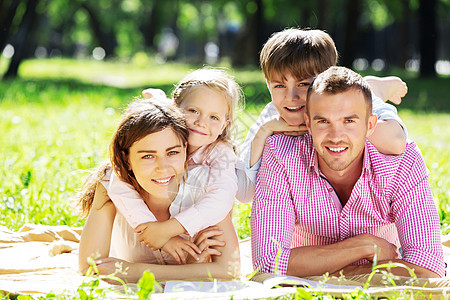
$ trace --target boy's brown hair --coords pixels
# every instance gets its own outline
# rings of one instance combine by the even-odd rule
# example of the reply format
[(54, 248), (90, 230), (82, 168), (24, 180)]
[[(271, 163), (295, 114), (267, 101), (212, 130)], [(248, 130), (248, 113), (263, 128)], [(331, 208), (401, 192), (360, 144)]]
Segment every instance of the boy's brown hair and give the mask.
[(269, 81), (274, 72), (281, 73), (288, 71), (296, 78), (300, 80), (312, 77), (337, 64), (338, 54), (334, 42), (330, 36), (325, 32), (321, 30), (317, 30), (289, 28), (282, 31), (275, 33), (268, 39), (260, 53), (260, 64), (265, 76)]

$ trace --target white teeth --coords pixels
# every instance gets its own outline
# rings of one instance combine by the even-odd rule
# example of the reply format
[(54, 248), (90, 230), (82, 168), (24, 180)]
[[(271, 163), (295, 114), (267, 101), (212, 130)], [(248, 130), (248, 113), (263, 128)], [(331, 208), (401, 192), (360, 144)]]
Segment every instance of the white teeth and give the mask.
[(289, 110), (295, 111), (300, 109), (301, 107), (302, 106), (299, 106), (295, 107), (285, 107)]
[(169, 177), (169, 178), (162, 180), (160, 180), (154, 179), (155, 182), (163, 184), (168, 183), (171, 179), (173, 177)]
[(328, 147), (328, 149), (334, 152), (341, 152), (345, 150), (346, 148), (345, 147), (337, 148), (332, 148)]

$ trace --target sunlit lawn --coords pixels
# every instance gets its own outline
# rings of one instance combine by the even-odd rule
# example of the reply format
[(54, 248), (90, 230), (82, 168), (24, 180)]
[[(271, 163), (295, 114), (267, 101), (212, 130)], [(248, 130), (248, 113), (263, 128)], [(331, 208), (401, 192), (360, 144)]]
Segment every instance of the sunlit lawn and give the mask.
[[(84, 221), (78, 218), (70, 204), (86, 175), (100, 162), (106, 159), (108, 142), (122, 108), (146, 86), (157, 86), (169, 92), (174, 84), (193, 66), (170, 64), (163, 66), (152, 65), (150, 70), (131, 64), (109, 64), (87, 61), (79, 62), (71, 60), (53, 60), (49, 61), (29, 61), (20, 71), (22, 79), (11, 81), (0, 81), (0, 149), (3, 162), (0, 166), (0, 224), (14, 230), (20, 228), (24, 223), (63, 224), (82, 226)], [(444, 231), (450, 232), (450, 225), (449, 156), (450, 134), (447, 129), (450, 119), (449, 110), (437, 113), (402, 109), (400, 114), (408, 128), (410, 137), (420, 146), (431, 174), (430, 184), (439, 208)], [(245, 87), (246, 94), (249, 98), (246, 111), (240, 113), (237, 133), (240, 141), (268, 97), (260, 70), (243, 70), (232, 72)], [(234, 223), (241, 238), (249, 236), (249, 205), (237, 204), (234, 215)], [(404, 102), (415, 102), (418, 98), (407, 98)], [(99, 85), (99, 81), (120, 87)], [(413, 103), (409, 103), (409, 107), (414, 107)], [(426, 98), (422, 103), (428, 103)]]

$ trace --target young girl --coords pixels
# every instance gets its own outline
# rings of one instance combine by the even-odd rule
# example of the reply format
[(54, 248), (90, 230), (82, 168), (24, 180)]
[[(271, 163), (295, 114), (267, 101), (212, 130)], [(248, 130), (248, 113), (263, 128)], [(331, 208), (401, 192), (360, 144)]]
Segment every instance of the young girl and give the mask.
[[(233, 278), (239, 271), (239, 251), (237, 237), (229, 215), (217, 224), (216, 228), (204, 230), (194, 242), (176, 236), (166, 243), (165, 247), (177, 248), (188, 252), (194, 248), (206, 248), (198, 258), (198, 263), (178, 266), (175, 258), (163, 251), (154, 251), (138, 241), (138, 235), (108, 198), (105, 190), (111, 175), (111, 168), (118, 177), (135, 189), (150, 220), (165, 221), (199, 201), (206, 188), (206, 180), (195, 180), (197, 177), (186, 177), (185, 167), (188, 130), (181, 110), (168, 101), (139, 100), (131, 103), (122, 118), (111, 142), (110, 153), (111, 163), (102, 166), (87, 179), (78, 203), (82, 206), (84, 215), (88, 215), (81, 237), (79, 253), (79, 267), (84, 273), (89, 265), (87, 258), (97, 256), (96, 265), (100, 274), (112, 274), (116, 269), (116, 264), (120, 262), (127, 273), (117, 275), (131, 282), (136, 282), (145, 270), (152, 272), (158, 280), (186, 280), (205, 279), (210, 276), (227, 279)], [(197, 167), (190, 172), (200, 178), (208, 177), (209, 169)], [(215, 247), (221, 247), (220, 254)], [(168, 181), (160, 185), (161, 181)]]
[[(170, 239), (186, 232), (192, 237), (201, 230), (217, 223), (225, 218), (232, 208), (237, 190), (237, 178), (235, 172), (235, 164), (236, 158), (231, 138), (231, 128), (235, 110), (242, 97), (242, 92), (238, 84), (227, 74), (222, 70), (207, 68), (193, 71), (179, 82), (172, 95), (175, 102), (184, 112), (189, 132), (188, 145), (188, 170), (199, 165), (210, 168), (206, 191), (200, 202), (193, 206), (181, 212), (174, 218), (161, 222), (150, 222), (148, 210), (133, 187), (120, 180), (113, 173), (108, 190), (108, 194), (118, 209), (137, 232), (141, 233), (139, 240), (152, 249), (161, 249)], [(168, 177), (156, 182), (162, 186), (170, 183), (172, 178)], [(180, 261), (185, 263), (185, 256)]]

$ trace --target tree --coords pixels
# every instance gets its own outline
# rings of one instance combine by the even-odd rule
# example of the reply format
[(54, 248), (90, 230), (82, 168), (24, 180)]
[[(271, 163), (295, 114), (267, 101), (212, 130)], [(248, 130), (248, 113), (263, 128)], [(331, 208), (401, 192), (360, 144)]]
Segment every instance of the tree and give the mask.
[(435, 77), (436, 75), (435, 67), (436, 57), (437, 42), (438, 36), (436, 20), (436, 0), (419, 0), (419, 39), (420, 57), (421, 55), (420, 64), (420, 77)]
[(20, 63), (27, 57), (27, 53), (30, 49), (30, 42), (32, 39), (33, 31), (37, 32), (38, 15), (37, 11), (37, 7), (39, 3), (39, 0), (27, 0), (26, 5), (26, 9), (21, 21), (18, 31), (15, 37), (15, 41), (13, 44), (15, 47), (15, 52), (11, 60), (7, 71), (4, 76), (4, 78), (12, 78), (17, 77), (18, 70)]
[(0, 2), (0, 50), (4, 48), (11, 31), (12, 23), (18, 7), (20, 3), (19, 1), (8, 1), (4, 0)]
[(354, 60), (356, 51), (358, 34), (358, 22), (361, 12), (361, 0), (346, 0), (345, 10), (347, 13), (344, 28), (345, 34), (343, 51), (342, 60), (342, 64), (347, 67), (351, 68)]

